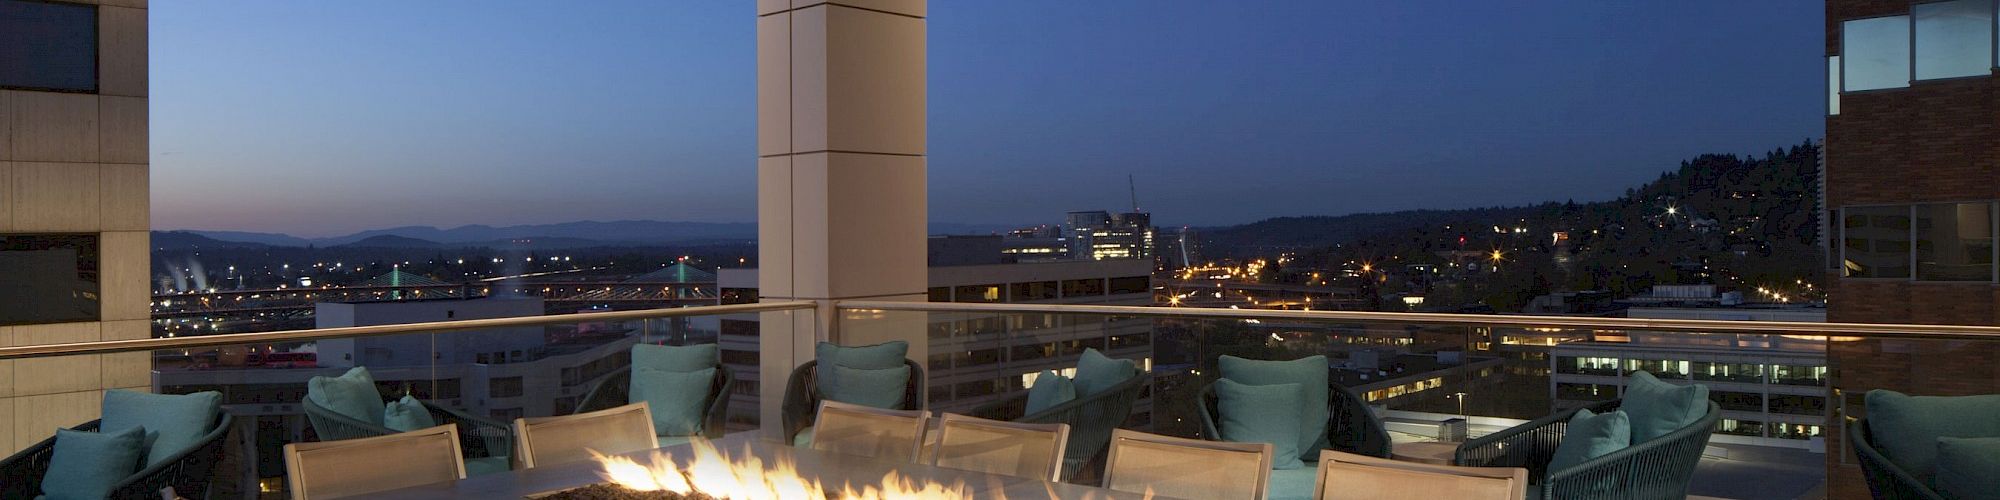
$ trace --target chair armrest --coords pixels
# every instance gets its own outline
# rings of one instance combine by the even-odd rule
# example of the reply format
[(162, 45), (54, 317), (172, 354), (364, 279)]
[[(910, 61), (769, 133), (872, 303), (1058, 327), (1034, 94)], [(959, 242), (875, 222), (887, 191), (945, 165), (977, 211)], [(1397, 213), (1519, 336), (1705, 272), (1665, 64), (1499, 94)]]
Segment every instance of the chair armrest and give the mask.
[(1879, 498), (1891, 498), (1933, 500), (1943, 500), (1942, 496), (1933, 490), (1928, 485), (1885, 457), (1872, 445), (1873, 437), (1866, 420), (1862, 418), (1850, 422), (1847, 427), (1849, 447), (1854, 450), (1872, 493)]
[(796, 367), (788, 379), (781, 410), (783, 438), (785, 443), (790, 444), (803, 429), (812, 424), (818, 400), (814, 386), (814, 371), (818, 362), (811, 361)]
[[(0, 484), (0, 498), (34, 498), (40, 494), (41, 478), (46, 474), (53, 451), (55, 438), (53, 435), (20, 451), (0, 462)], [(94, 420), (71, 429), (82, 431), (96, 431), (102, 421)]]
[(702, 434), (706, 437), (712, 439), (723, 437), (726, 432), (730, 399), (736, 382), (732, 372), (725, 366), (718, 365), (715, 384), (712, 389), (709, 406), (706, 410)]
[(1695, 422), (1662, 436), (1603, 455), (1565, 469), (1548, 471), (1548, 479), (1541, 485), (1546, 498), (1599, 498), (1678, 499), (1687, 497), (1687, 489), (1707, 443), (1720, 418), (1720, 407), (1709, 401), (1707, 413)]
[(1521, 467), (1529, 469), (1531, 477), (1541, 477), (1547, 473), (1547, 464), (1566, 433), (1567, 422), (1578, 410), (1589, 409), (1595, 412), (1611, 411), (1619, 405), (1620, 401), (1612, 400), (1550, 415), (1510, 428), (1466, 441), (1454, 453), (1453, 465), (1477, 467)]
[(1027, 391), (1021, 390), (1003, 396), (965, 411), (965, 415), (981, 418), (996, 420), (1011, 421), (1025, 416), (1025, 409), (1027, 398)]
[(233, 417), (225, 412), (220, 414), (214, 428), (205, 435), (193, 446), (144, 469), (116, 483), (110, 490), (109, 498), (159, 498), (161, 490), (172, 487), (178, 496), (189, 498), (202, 498), (207, 495), (216, 464), (220, 462), (225, 451), (226, 437), (233, 425)]
[(509, 425), (492, 419), (472, 415), (463, 411), (432, 404), (424, 403), (426, 408), (440, 425), (447, 424), (454, 425), (458, 430), (463, 454), (469, 458), (505, 456), (511, 452), (513, 440), (512, 429)]
[(629, 369), (624, 373), (611, 375), (593, 385), (582, 401), (574, 411), (580, 413), (602, 410), (624, 405), (628, 403), (630, 383), (630, 373)]

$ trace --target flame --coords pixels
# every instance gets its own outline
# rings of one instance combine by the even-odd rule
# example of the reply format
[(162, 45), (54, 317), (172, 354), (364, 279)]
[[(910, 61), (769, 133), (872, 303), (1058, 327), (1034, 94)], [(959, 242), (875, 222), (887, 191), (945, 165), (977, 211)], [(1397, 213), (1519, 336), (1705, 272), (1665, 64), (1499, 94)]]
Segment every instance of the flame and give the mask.
[(847, 500), (974, 499), (962, 483), (946, 484), (905, 477), (893, 471), (886, 474), (877, 483), (860, 485), (842, 484), (835, 490), (800, 475), (794, 462), (788, 457), (766, 464), (762, 459), (745, 452), (741, 458), (731, 459), (706, 440), (696, 439), (691, 442), (692, 456), (683, 468), (667, 453), (655, 450), (645, 465), (624, 456), (609, 456), (591, 450), (592, 457), (603, 467), (599, 474), (606, 481), (636, 491), (665, 491), (683, 494), (703, 493), (712, 497), (729, 499), (816, 498)]

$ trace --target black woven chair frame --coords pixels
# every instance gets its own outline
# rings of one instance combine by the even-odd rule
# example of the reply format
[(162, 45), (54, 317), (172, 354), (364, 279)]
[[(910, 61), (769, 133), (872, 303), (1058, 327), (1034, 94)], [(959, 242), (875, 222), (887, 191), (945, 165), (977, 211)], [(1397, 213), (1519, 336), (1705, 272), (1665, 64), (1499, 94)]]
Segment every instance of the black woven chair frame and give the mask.
[[(1326, 424), (1326, 449), (1381, 458), (1390, 458), (1393, 444), (1384, 423), (1369, 407), (1362, 397), (1343, 386), (1330, 383), (1328, 389), (1328, 404), (1329, 418)], [(1220, 428), (1215, 417), (1219, 415), (1219, 399), (1214, 391), (1214, 382), (1202, 388), (1200, 413), (1204, 439), (1220, 441)], [(1301, 450), (1302, 459), (1317, 460), (1319, 450)]]
[[(728, 420), (729, 396), (735, 384), (735, 378), (729, 368), (716, 366), (716, 374), (704, 403), (706, 407), (703, 420), (702, 435), (711, 439), (723, 437)], [(608, 376), (593, 387), (574, 411), (578, 413), (608, 409), (629, 404), (629, 394), (631, 379), (631, 370), (625, 370)]]
[[(226, 437), (234, 419), (228, 412), (220, 412), (213, 428), (192, 447), (129, 476), (112, 486), (107, 499), (159, 499), (163, 488), (172, 487), (178, 496), (197, 499), (206, 498), (216, 467), (226, 450)], [(34, 498), (41, 494), (41, 479), (46, 473), (54, 453), (55, 437), (50, 437), (17, 453), (0, 463), (0, 478), (5, 478), (0, 485), (0, 498)], [(102, 420), (94, 420), (72, 428), (77, 431), (97, 432)]]
[[(817, 359), (805, 363), (794, 369), (788, 379), (782, 407), (782, 426), (785, 442), (789, 443), (796, 439), (797, 435), (813, 423), (821, 397), (816, 386), (816, 375)], [(895, 410), (919, 410), (926, 408), (926, 377), (922, 365), (905, 358), (905, 365), (910, 368), (910, 377), (906, 383), (903, 401)]]
[(1618, 410), (1622, 400), (1611, 400), (1543, 417), (1515, 427), (1467, 441), (1455, 452), (1454, 464), (1462, 466), (1528, 468), (1531, 488), (1540, 490), (1541, 499), (1589, 498), (1593, 499), (1660, 500), (1685, 498), (1694, 472), (1708, 441), (1720, 419), (1720, 407), (1709, 401), (1705, 415), (1692, 423), (1667, 434), (1561, 470), (1548, 470), (1549, 462), (1566, 433), (1567, 422), (1578, 410), (1587, 409), (1599, 413)]

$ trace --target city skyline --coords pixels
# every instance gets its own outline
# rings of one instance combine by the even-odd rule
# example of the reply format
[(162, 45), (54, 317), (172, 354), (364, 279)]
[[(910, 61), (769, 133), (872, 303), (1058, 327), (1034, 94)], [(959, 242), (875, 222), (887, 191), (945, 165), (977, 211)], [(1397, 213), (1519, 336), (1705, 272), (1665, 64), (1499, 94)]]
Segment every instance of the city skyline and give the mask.
[[(993, 224), (1046, 222), (1048, 209), (1120, 209), (1129, 202), (1122, 176), (1135, 175), (1140, 205), (1165, 224), (1225, 225), (1271, 217), (1609, 199), (1700, 153), (1756, 153), (1823, 135), (1823, 60), (1800, 56), (1822, 43), (1818, 6), (1781, 4), (1453, 6), (1254, 6), (1189, 3), (1143, 10), (1130, 3), (1061, 4), (1065, 16), (1043, 16), (1057, 3), (939, 3), (930, 15), (930, 218), (938, 222)], [(514, 3), (475, 10), (452, 4), (399, 5), (386, 17), (382, 4), (166, 4), (152, 11), (154, 228), (238, 230), (324, 236), (395, 226), (513, 225), (588, 220), (754, 221), (754, 27), (741, 18), (748, 6), (674, 3), (599, 4), (583, 9)]]

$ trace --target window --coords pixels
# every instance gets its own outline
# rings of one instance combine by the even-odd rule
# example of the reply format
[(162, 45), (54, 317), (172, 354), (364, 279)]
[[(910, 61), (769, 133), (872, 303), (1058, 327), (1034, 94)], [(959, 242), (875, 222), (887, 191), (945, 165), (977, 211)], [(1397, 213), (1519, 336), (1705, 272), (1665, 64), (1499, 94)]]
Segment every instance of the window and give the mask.
[(1821, 386), (1825, 384), (1827, 368), (1823, 366), (1789, 365), (1771, 365), (1771, 382), (1776, 384), (1791, 385)]
[(948, 287), (930, 287), (928, 290), (928, 302), (951, 302), (951, 289)]
[(1605, 384), (1586, 384), (1556, 383), (1557, 399), (1575, 401), (1607, 401), (1618, 397), (1618, 386)]
[(97, 7), (92, 5), (16, 0), (0, 0), (0, 87), (81, 92), (96, 92), (98, 84)]
[(1719, 421), (1716, 433), (1722, 434), (1757, 437), (1761, 437), (1763, 434), (1764, 423), (1759, 421), (1728, 419), (1723, 419)]
[(1762, 365), (1756, 364), (1695, 361), (1692, 365), (1692, 375), (1695, 380), (1752, 383), (1758, 383), (1762, 381)]
[(1845, 209), (1842, 224), (1844, 272), (1848, 278), (1907, 278), (1911, 276), (1910, 208), (1906, 206), (1886, 206), (1882, 207), (1851, 207)]
[(1764, 398), (1761, 394), (1752, 393), (1721, 391), (1710, 391), (1709, 399), (1715, 402), (1722, 410), (1750, 412), (1764, 412)]
[(1146, 276), (1136, 276), (1132, 277), (1125, 277), (1113, 278), (1109, 280), (1110, 294), (1125, 294), (1146, 293), (1150, 293), (1150, 278)]
[(1841, 90), (1841, 79), (1840, 56), (1829, 56), (1827, 70), (1828, 92), (1827, 115), (1838, 115), (1840, 111), (1839, 104), (1839, 94)]
[(1062, 296), (1067, 297), (1092, 296), (1103, 295), (1104, 291), (1104, 284), (1102, 279), (1094, 279), (1063, 280), (1062, 285)]
[(1015, 283), (1010, 286), (1010, 301), (1015, 302), (1057, 299), (1058, 282), (1052, 281), (1045, 282), (1037, 282)]
[(1993, 275), (1994, 226), (1992, 205), (1988, 203), (1946, 203), (1917, 205), (1916, 210), (1916, 241), (1917, 279), (1929, 281), (1992, 281)]
[(1774, 394), (1769, 396), (1769, 411), (1773, 413), (1817, 416), (1826, 414), (1825, 398), (1819, 396)]
[(1952, 0), (1911, 5), (1911, 15), (1914, 26), (1914, 80), (1990, 75), (1993, 64), (1993, 0)]
[(1004, 287), (1000, 285), (966, 285), (956, 287), (955, 297), (957, 302), (989, 303), (994, 302), (1000, 302)]
[(0, 275), (8, 283), (0, 288), (0, 325), (94, 321), (100, 317), (98, 236), (93, 235), (0, 235)]
[(489, 383), (489, 396), (493, 398), (517, 397), (522, 395), (524, 391), (523, 377), (516, 376), (491, 379)]
[(1841, 79), (1844, 91), (1856, 91), (1907, 87), (1911, 78), (1910, 25), (1909, 16), (1890, 16), (1846, 21), (1841, 24), (1842, 50), (1840, 57), (1842, 65)]

